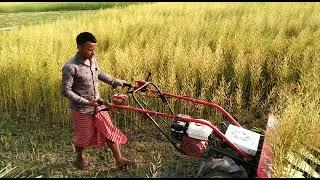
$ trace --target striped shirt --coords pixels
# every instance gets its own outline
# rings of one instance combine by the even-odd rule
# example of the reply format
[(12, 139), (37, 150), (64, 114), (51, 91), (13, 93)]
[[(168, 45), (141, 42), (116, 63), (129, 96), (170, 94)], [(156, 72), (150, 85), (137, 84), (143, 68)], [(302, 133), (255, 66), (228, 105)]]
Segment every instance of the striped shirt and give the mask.
[(98, 81), (100, 80), (108, 84), (113, 86), (113, 88), (117, 87), (122, 85), (123, 80), (117, 79), (101, 71), (94, 56), (91, 60), (83, 60), (78, 53), (64, 65), (62, 69), (62, 95), (70, 100), (70, 107), (72, 110), (87, 114), (93, 114), (95, 110), (93, 106), (88, 105), (90, 101), (100, 98), (98, 87)]

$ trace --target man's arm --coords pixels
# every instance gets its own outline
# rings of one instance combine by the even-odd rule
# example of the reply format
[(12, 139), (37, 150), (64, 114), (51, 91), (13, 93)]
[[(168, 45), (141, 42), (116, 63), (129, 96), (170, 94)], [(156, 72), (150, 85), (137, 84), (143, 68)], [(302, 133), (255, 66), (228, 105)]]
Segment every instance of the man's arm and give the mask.
[(126, 82), (125, 80), (117, 79), (103, 72), (99, 69), (98, 79), (110, 85), (114, 88), (116, 88), (118, 86), (124, 86), (122, 85)]
[(74, 80), (75, 72), (74, 68), (71, 68), (71, 67), (67, 65), (63, 67), (62, 72), (62, 95), (67, 98), (75, 102), (77, 102), (81, 104), (88, 105), (89, 105), (90, 102), (86, 99), (80, 96), (72, 91), (72, 85)]

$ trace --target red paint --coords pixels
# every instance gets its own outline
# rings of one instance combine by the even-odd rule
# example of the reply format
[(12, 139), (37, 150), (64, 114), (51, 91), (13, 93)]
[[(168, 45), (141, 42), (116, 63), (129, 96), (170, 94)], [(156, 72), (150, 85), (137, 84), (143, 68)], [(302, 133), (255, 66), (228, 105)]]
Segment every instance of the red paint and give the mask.
[(133, 107), (120, 105), (112, 104), (110, 106), (113, 108), (123, 109), (132, 110), (141, 113), (146, 113), (152, 115), (156, 115), (168, 118), (178, 119), (182, 121), (189, 122), (193, 122), (202, 124), (211, 127), (216, 135), (222, 139), (232, 148), (237, 152), (246, 160), (250, 159), (251, 157), (243, 151), (236, 145), (234, 144), (228, 139), (226, 137), (222, 132), (220, 132), (218, 128), (207, 122), (200, 120), (199, 120), (192, 118), (184, 118), (169, 114), (158, 112), (148, 110), (140, 109)]
[(122, 94), (114, 94), (112, 97), (112, 102), (115, 104), (120, 105), (124, 105), (128, 97), (126, 96), (128, 95)]
[[(233, 124), (239, 127), (241, 127), (239, 123), (233, 118), (232, 119), (231, 115), (227, 112), (220, 106), (213, 103), (197, 99), (187, 97), (176, 95), (169, 93), (164, 92), (163, 95), (173, 97), (195, 103), (200, 104), (211, 107), (218, 110), (224, 114), (231, 122)], [(149, 91), (153, 93), (157, 93), (157, 90), (153, 89), (148, 89)]]
[[(262, 149), (258, 166), (257, 171), (257, 177), (260, 178), (272, 178), (271, 163), (272, 163), (271, 160), (272, 154), (270, 146), (267, 138), (265, 138)], [(273, 129), (275, 122), (276, 124), (276, 119), (272, 119), (269, 117), (266, 129), (265, 137), (268, 137), (272, 127)]]
[(208, 142), (206, 141), (196, 139), (189, 137), (186, 135), (185, 134), (182, 138), (181, 143), (182, 150), (186, 155), (196, 157), (203, 157), (206, 151), (208, 144)]

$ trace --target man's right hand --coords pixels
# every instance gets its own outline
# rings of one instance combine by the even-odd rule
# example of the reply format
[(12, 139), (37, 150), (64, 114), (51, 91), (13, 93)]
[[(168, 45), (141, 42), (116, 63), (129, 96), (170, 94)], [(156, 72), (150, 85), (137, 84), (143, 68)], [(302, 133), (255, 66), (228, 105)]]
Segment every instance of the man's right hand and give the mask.
[(89, 102), (89, 105), (92, 106), (97, 107), (98, 105), (97, 100), (93, 100)]

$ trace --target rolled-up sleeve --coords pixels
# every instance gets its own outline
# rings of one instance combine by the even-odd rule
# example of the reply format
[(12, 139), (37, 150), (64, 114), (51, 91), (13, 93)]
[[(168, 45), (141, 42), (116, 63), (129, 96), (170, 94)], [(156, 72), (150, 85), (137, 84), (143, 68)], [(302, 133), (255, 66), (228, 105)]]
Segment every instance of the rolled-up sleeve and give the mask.
[(72, 101), (76, 102), (80, 104), (88, 105), (89, 103), (90, 102), (86, 99), (80, 96), (74, 92), (72, 90), (72, 86), (74, 81), (75, 73), (75, 69), (70, 67), (70, 65), (65, 65), (62, 69), (62, 95), (67, 98), (71, 100)]

